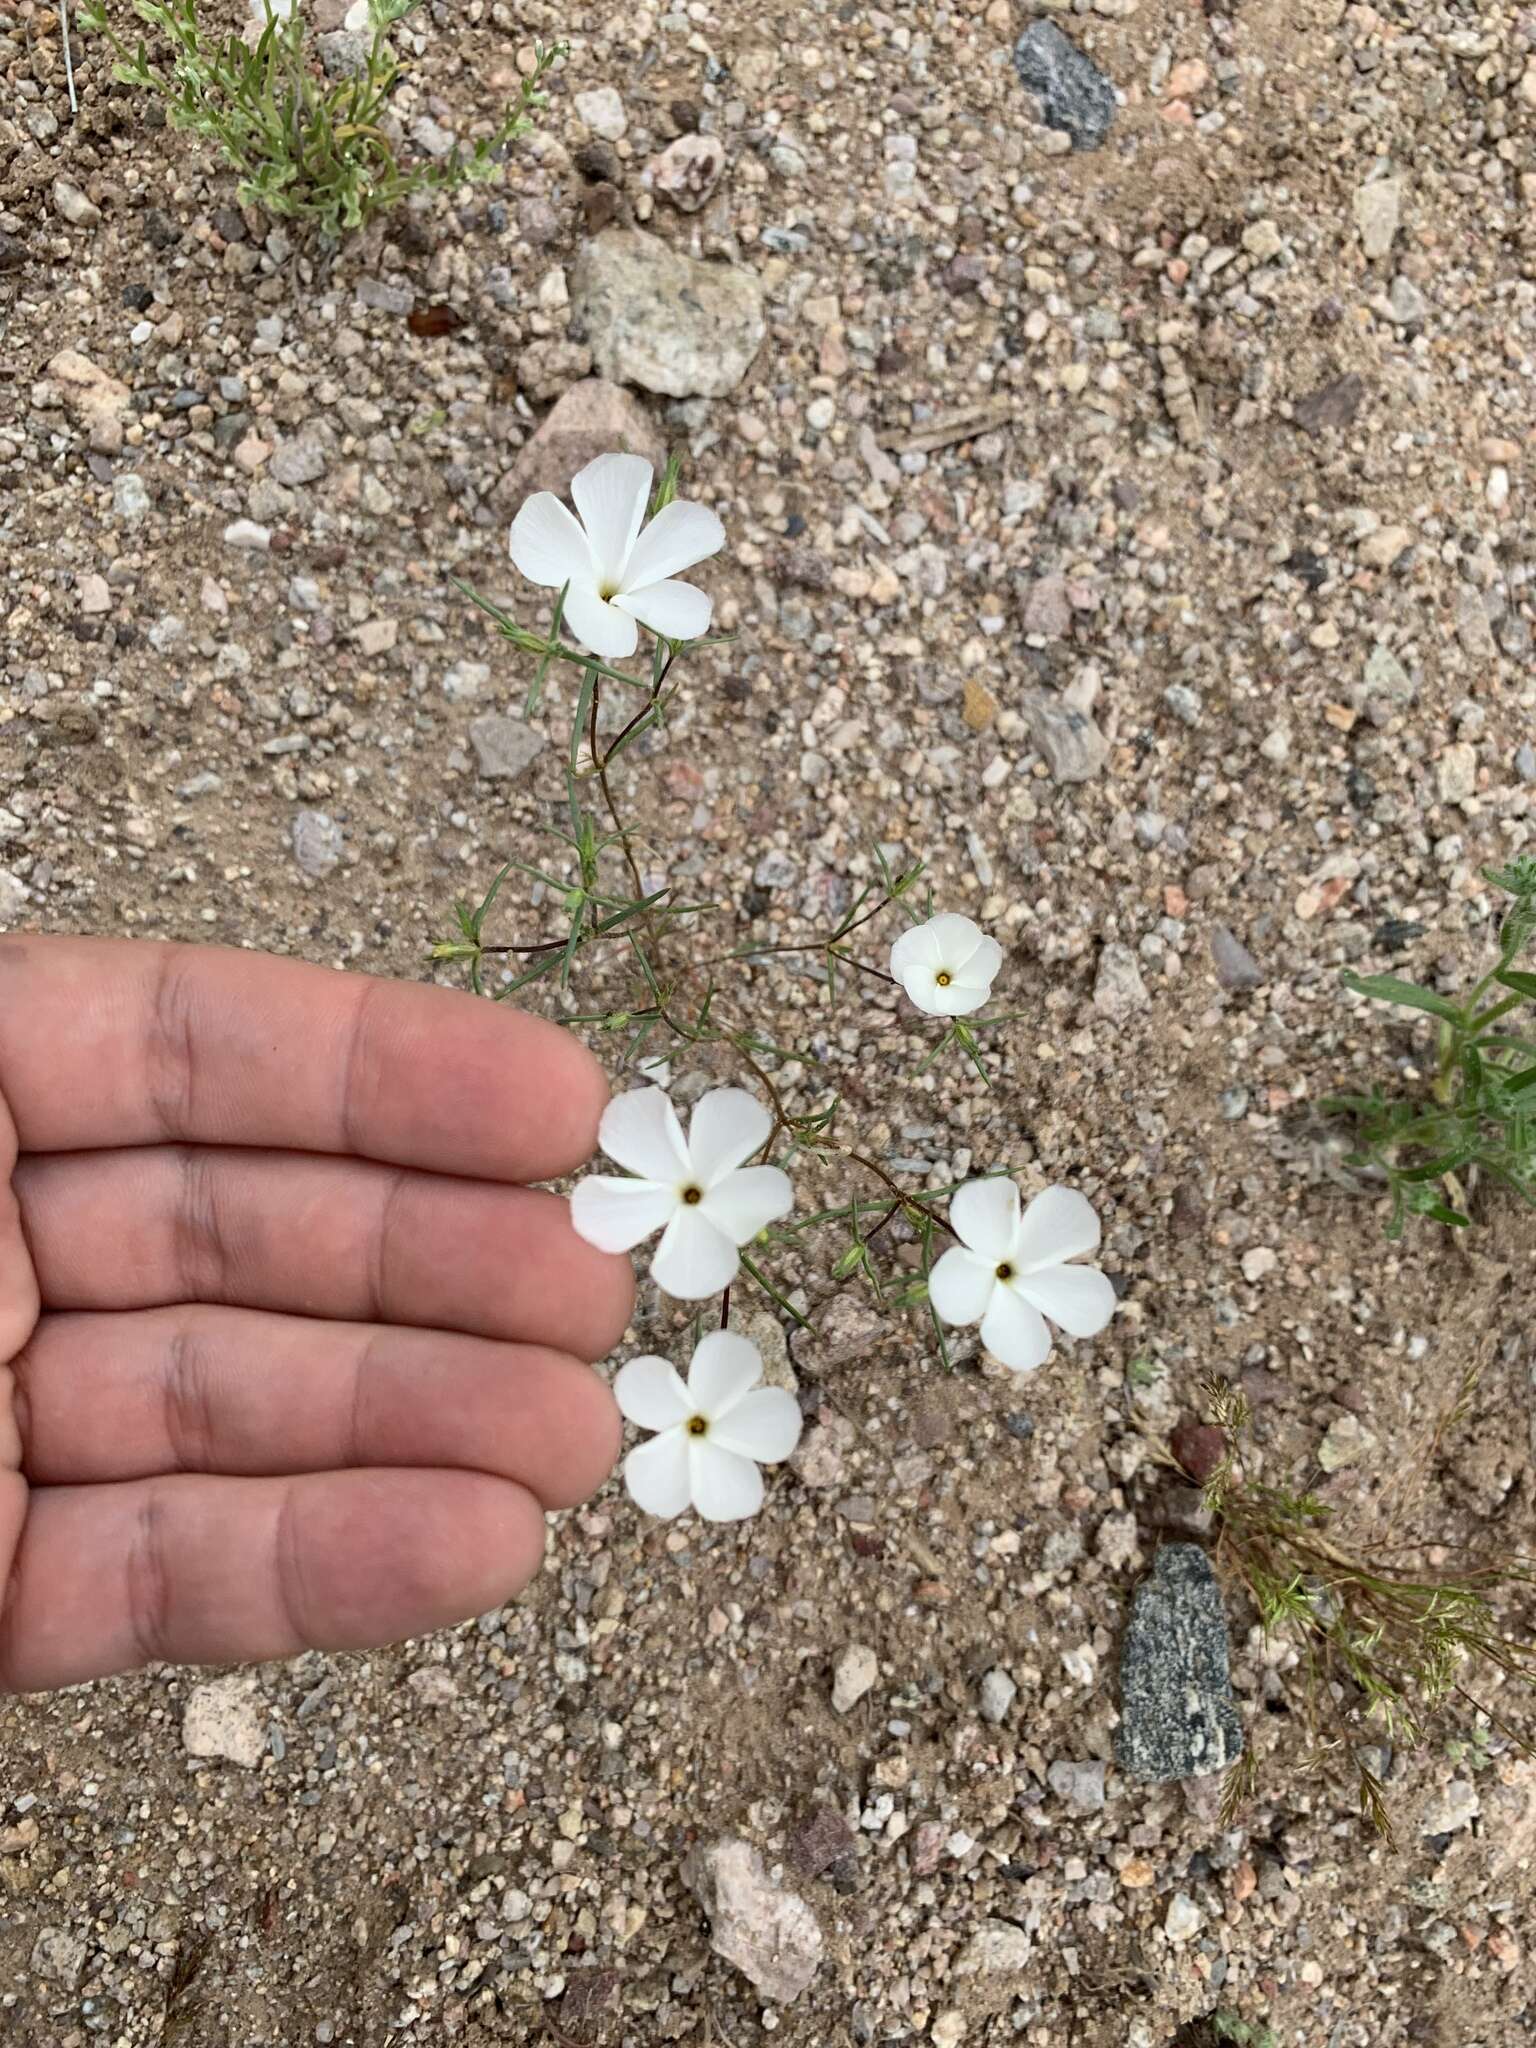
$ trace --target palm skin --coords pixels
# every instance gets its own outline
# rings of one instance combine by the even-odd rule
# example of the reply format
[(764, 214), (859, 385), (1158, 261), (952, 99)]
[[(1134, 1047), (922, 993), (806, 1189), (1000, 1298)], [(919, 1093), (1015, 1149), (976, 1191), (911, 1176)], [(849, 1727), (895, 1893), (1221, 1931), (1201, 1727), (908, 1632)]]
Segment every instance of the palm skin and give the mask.
[(612, 1469), (620, 1434), (612, 1396), (587, 1365), (618, 1342), (633, 1303), (630, 1268), (576, 1238), (563, 1200), (527, 1184), (571, 1171), (590, 1155), (607, 1089), (594, 1060), (560, 1028), (466, 996), (220, 949), (25, 936), (0, 941), (0, 1692), (56, 1687), (154, 1662), (225, 1662), (369, 1646), (439, 1627), (501, 1603), (541, 1568), (547, 1510), (583, 1500)]

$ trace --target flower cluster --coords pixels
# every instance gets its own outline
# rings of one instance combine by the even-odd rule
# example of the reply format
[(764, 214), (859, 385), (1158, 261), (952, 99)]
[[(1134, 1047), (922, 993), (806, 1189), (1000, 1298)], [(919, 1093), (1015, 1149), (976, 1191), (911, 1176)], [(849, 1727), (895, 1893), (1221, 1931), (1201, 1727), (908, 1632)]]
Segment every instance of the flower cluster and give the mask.
[[(640, 457), (611, 453), (586, 465), (570, 483), (574, 512), (550, 491), (534, 495), (520, 509), (509, 533), (512, 562), (531, 583), (559, 593), (553, 633), (543, 642), (489, 606), (512, 643), (586, 667), (571, 746), (573, 774), (585, 742), (628, 867), (632, 897), (615, 911), (595, 878), (597, 834), (572, 826), (582, 877), (570, 940), (521, 950), (568, 962), (583, 939), (587, 903), (601, 907), (591, 937), (619, 928), (645, 964), (652, 1019), (631, 1054), (654, 1082), (614, 1097), (600, 1121), (599, 1147), (620, 1172), (586, 1176), (572, 1192), (572, 1223), (583, 1239), (609, 1253), (626, 1253), (654, 1238), (649, 1272), (660, 1290), (684, 1302), (725, 1296), (740, 1273), (768, 1285), (746, 1250), (794, 1209), (790, 1175), (767, 1155), (781, 1132), (787, 1161), (800, 1151), (836, 1154), (828, 1113), (796, 1119), (755, 1057), (746, 1061), (774, 1099), (772, 1114), (752, 1092), (728, 1085), (701, 1094), (684, 1125), (666, 1091), (666, 1062), (637, 1059), (650, 1027), (663, 1022), (686, 1039), (754, 1048), (750, 1031), (704, 1031), (712, 988), (693, 1028), (677, 1026), (634, 919), (654, 916), (616, 810), (597, 736), (600, 679), (628, 680), (605, 665), (635, 653), (642, 626), (658, 638), (649, 701), (621, 737), (659, 718), (667, 671), (711, 626), (712, 600), (678, 574), (719, 551), (725, 534), (714, 511), (676, 497), (672, 471), (654, 496), (652, 467)], [(949, 1249), (932, 1257), (940, 1195), (905, 1195), (884, 1170), (853, 1152), (847, 1156), (884, 1183), (885, 1223), (904, 1213), (920, 1234), (928, 1304), (939, 1324), (977, 1326), (985, 1350), (1014, 1372), (1034, 1371), (1050, 1356), (1054, 1328), (1080, 1338), (1104, 1329), (1116, 1305), (1110, 1280), (1083, 1260), (1099, 1246), (1099, 1221), (1080, 1192), (1050, 1186), (1024, 1206), (1012, 1180), (986, 1177), (958, 1187), (948, 1203)], [(686, 1382), (664, 1358), (634, 1358), (618, 1372), (614, 1391), (626, 1420), (654, 1434), (626, 1458), (626, 1486), (643, 1510), (667, 1519), (691, 1510), (707, 1521), (728, 1522), (754, 1514), (763, 1500), (762, 1467), (788, 1458), (800, 1437), (800, 1410), (791, 1393), (763, 1384), (763, 1360), (748, 1339), (724, 1326), (696, 1344)], [(894, 878), (881, 862), (887, 892), (865, 911), (856, 902), (825, 945), (829, 976), (840, 962), (895, 985), (921, 1014), (947, 1022), (942, 1046), (957, 1043), (979, 1066), (977, 1026), (1004, 1020), (980, 1016), (1005, 959), (1000, 944), (968, 917), (943, 911), (913, 921), (889, 947), (888, 970), (851, 958), (847, 938), (887, 906), (901, 904), (918, 871)], [(478, 974), (480, 924), (491, 898), (475, 913), (461, 906), (461, 932)], [(869, 1256), (858, 1201), (838, 1212), (854, 1224), (853, 1271)]]

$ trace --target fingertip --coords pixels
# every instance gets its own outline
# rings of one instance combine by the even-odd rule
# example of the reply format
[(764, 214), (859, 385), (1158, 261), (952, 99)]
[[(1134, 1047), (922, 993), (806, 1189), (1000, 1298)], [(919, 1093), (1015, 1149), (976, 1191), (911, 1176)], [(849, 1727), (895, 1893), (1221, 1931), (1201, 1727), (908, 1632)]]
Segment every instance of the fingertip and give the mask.
[(590, 1160), (597, 1148), (599, 1122), (612, 1094), (608, 1078), (599, 1060), (567, 1027), (519, 1012), (518, 1021), (535, 1035), (529, 1050), (535, 1054), (541, 1071), (539, 1086), (545, 1091), (541, 1108), (541, 1149), (548, 1162), (545, 1176), (552, 1178), (572, 1173)]
[(534, 1484), (545, 1510), (569, 1509), (584, 1503), (607, 1481), (617, 1463), (622, 1441), (623, 1422), (609, 1386), (589, 1367), (573, 1357), (558, 1358), (560, 1442)]

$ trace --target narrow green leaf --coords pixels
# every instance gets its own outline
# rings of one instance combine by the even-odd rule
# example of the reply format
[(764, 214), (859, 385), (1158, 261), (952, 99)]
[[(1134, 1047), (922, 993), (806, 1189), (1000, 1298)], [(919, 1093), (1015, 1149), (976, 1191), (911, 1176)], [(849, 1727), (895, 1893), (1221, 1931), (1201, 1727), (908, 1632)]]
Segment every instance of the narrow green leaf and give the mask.
[(1495, 975), (1495, 979), (1502, 985), (1522, 996), (1536, 1001), (1536, 974), (1503, 966)]
[(1361, 976), (1346, 970), (1342, 977), (1345, 986), (1354, 992), (1376, 1000), (1421, 1011), (1454, 1023), (1461, 1021), (1461, 1012), (1446, 998), (1435, 992), (1391, 975)]

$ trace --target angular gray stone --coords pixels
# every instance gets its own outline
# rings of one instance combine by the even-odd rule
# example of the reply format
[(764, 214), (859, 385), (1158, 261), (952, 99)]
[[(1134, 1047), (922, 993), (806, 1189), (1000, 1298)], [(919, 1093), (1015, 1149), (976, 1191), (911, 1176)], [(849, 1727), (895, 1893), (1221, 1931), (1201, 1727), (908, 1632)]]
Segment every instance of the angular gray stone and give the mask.
[(993, 1725), (999, 1725), (1005, 1721), (1015, 1701), (1018, 1688), (1010, 1673), (1000, 1667), (994, 1667), (983, 1676), (979, 1690), (979, 1709), (982, 1719)]
[(472, 722), (468, 735), (476, 756), (478, 771), (485, 779), (511, 781), (523, 775), (545, 746), (542, 736), (518, 719), (499, 714), (488, 714)]
[(1105, 1782), (1107, 1766), (1102, 1760), (1071, 1761), (1059, 1760), (1050, 1764), (1047, 1775), (1051, 1790), (1076, 1812), (1086, 1814), (1102, 1810), (1105, 1804)]
[(760, 347), (766, 330), (761, 285), (749, 269), (691, 258), (639, 229), (611, 228), (583, 246), (572, 269), (571, 292), (574, 323), (585, 333), (600, 375), (672, 397), (720, 397), (741, 383)]
[(1294, 425), (1311, 436), (1330, 429), (1341, 429), (1352, 424), (1364, 400), (1366, 387), (1361, 377), (1352, 373), (1335, 378), (1295, 401), (1292, 410)]
[(299, 486), (316, 481), (325, 475), (328, 464), (328, 450), (316, 436), (301, 434), (280, 442), (269, 461), (268, 476), (277, 484), (287, 487)]
[(1105, 74), (1050, 20), (1036, 20), (1022, 33), (1014, 49), (1014, 66), (1023, 85), (1041, 101), (1048, 126), (1069, 135), (1075, 149), (1094, 149), (1104, 142), (1116, 111), (1115, 89)]
[(182, 1727), (183, 1744), (189, 1756), (227, 1761), (249, 1770), (257, 1767), (268, 1751), (267, 1726), (256, 1679), (252, 1675), (235, 1673), (195, 1687), (188, 1696)]
[(1032, 740), (1055, 782), (1062, 785), (1086, 782), (1102, 772), (1109, 758), (1110, 746), (1091, 717), (1041, 689), (1027, 689), (1020, 698), (1019, 709), (1028, 726)]
[(342, 856), (344, 837), (341, 827), (327, 813), (305, 808), (296, 815), (292, 828), (292, 841), (295, 858), (302, 871), (314, 878), (323, 877), (336, 867)]
[(723, 141), (716, 135), (689, 133), (678, 137), (647, 165), (642, 175), (642, 183), (671, 200), (681, 211), (690, 213), (699, 210), (713, 193), (725, 169), (726, 155)]
[(764, 1997), (776, 2004), (787, 2004), (798, 1998), (811, 1983), (821, 1959), (824, 1939), (812, 1909), (802, 1898), (773, 1884), (757, 1851), (740, 1838), (725, 1838), (712, 1844), (695, 1846), (683, 1864), (682, 1875), (710, 1918), (713, 1950), (743, 1973)]
[(1208, 944), (1218, 983), (1224, 988), (1235, 991), (1252, 989), (1262, 985), (1267, 977), (1260, 964), (1230, 929), (1225, 924), (1215, 924), (1209, 933)]
[(1024, 1927), (1003, 1919), (984, 1919), (979, 1924), (955, 1964), (955, 1976), (988, 1976), (1013, 1973), (1025, 1969), (1030, 1963), (1033, 1947), (1032, 1937)]
[(1228, 1630), (1219, 1590), (1206, 1552), (1196, 1544), (1176, 1543), (1159, 1549), (1151, 1573), (1136, 1590), (1120, 1658), (1121, 1721), (1116, 1740), (1117, 1760), (1127, 1775), (1143, 1783), (1169, 1782), (1219, 1772), (1243, 1752), (1242, 1730), (1230, 1684)]
[(85, 1963), (87, 1951), (85, 1941), (67, 1930), (59, 1928), (44, 1928), (38, 1933), (31, 1952), (30, 1965), (34, 1975), (62, 1985), (72, 1985), (77, 1981)]
[(1148, 1006), (1150, 999), (1135, 953), (1125, 943), (1110, 941), (1102, 949), (1093, 995), (1094, 1008), (1115, 1022), (1122, 1022)]
[(113, 508), (115, 516), (129, 523), (135, 523), (150, 511), (150, 499), (147, 487), (139, 476), (129, 470), (113, 478)]

